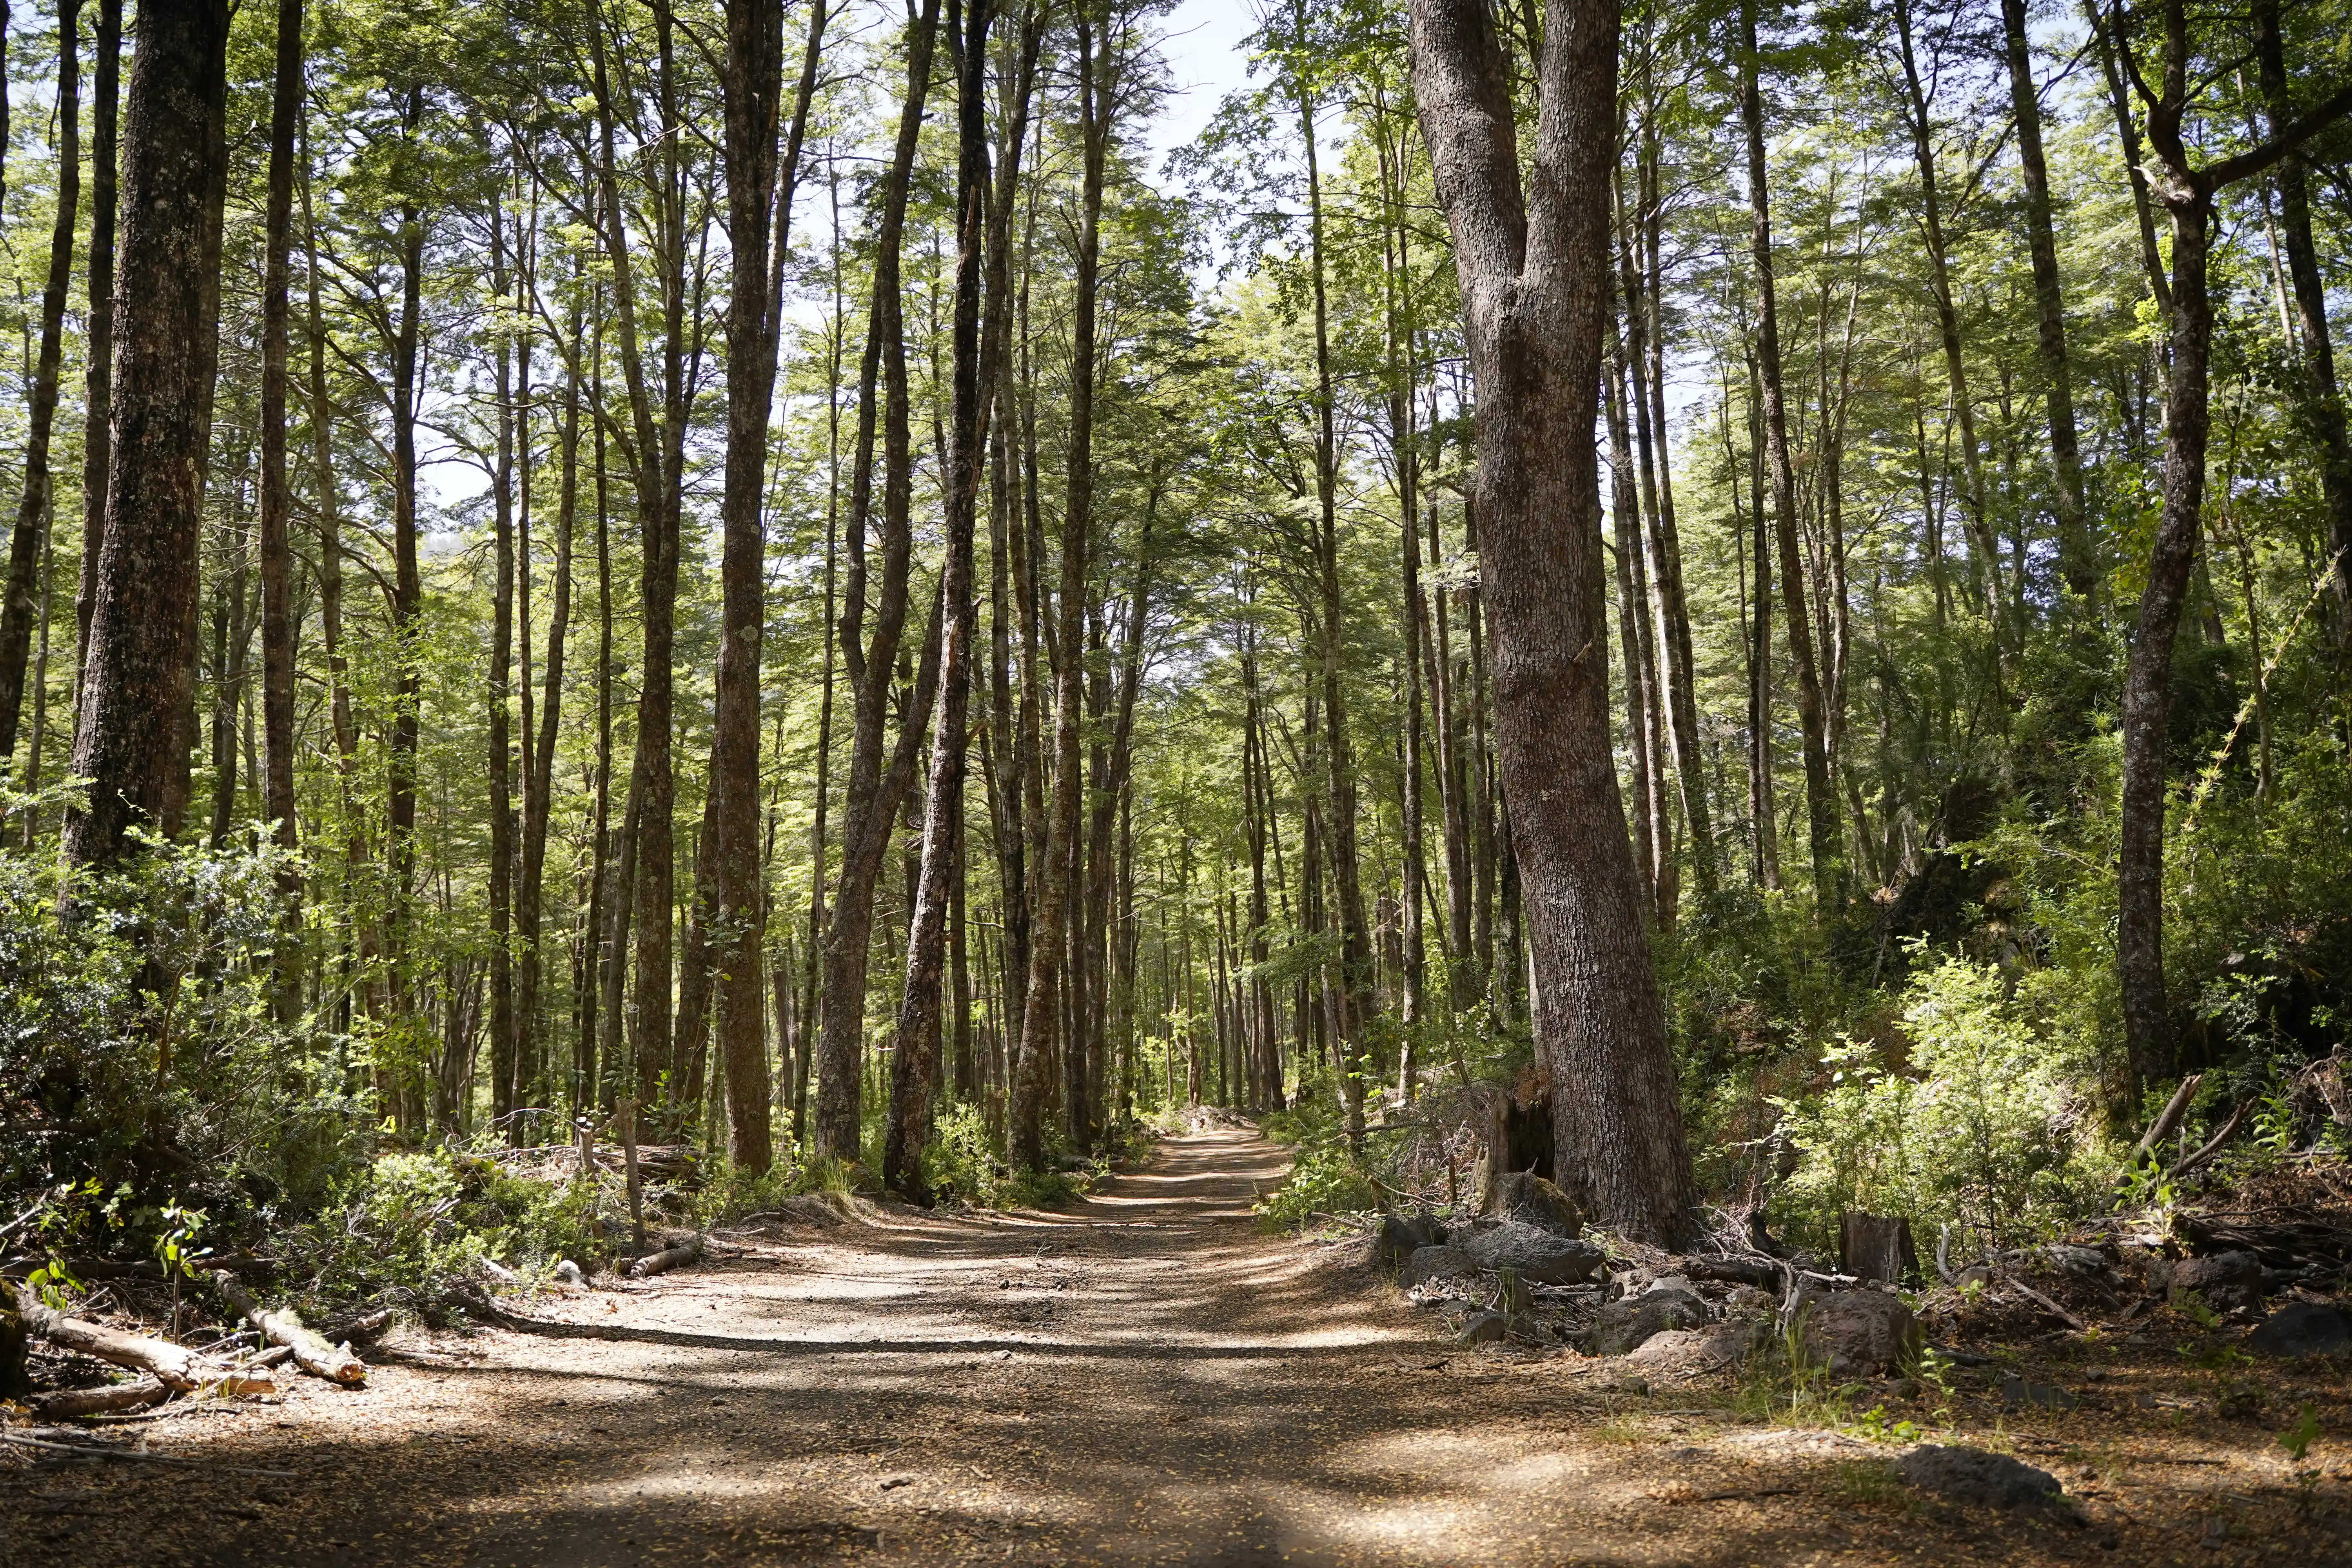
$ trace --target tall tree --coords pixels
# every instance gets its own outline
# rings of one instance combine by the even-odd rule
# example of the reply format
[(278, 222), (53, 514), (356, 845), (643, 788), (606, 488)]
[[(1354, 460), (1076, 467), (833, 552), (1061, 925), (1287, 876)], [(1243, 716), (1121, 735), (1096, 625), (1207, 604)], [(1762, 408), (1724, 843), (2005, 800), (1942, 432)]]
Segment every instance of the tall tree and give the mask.
[(1480, 0), (1415, 0), (1411, 10), (1413, 80), (1441, 205), (1452, 229), (1475, 386), (1477, 463), (1470, 483), (1484, 549), (1481, 592), (1491, 612), (1498, 754), (1531, 928), (1538, 1047), (1552, 1078), (1555, 1165), (1592, 1212), (1627, 1233), (1676, 1245), (1696, 1234), (1695, 1194), (1610, 738), (1606, 618), (1594, 426), (1609, 279), (1609, 171), (1616, 151), (1616, 0), (1549, 0), (1537, 72), (1538, 102), (1528, 181), (1523, 185), (1507, 59)]
[(295, 628), (289, 529), (293, 498), (287, 463), (289, 326), (292, 205), (297, 123), (303, 107), (303, 0), (278, 0), (264, 228), (257, 549), (261, 597), (264, 805), (280, 847), (291, 849), (298, 841), (294, 774)]
[(969, 710), (976, 627), (974, 580), (976, 512), (994, 377), (982, 357), (981, 311), (989, 175), (984, 71), (994, 0), (973, 0), (967, 23), (962, 0), (947, 0), (947, 26), (957, 69), (956, 251), (941, 592), (946, 608), (921, 848), (895, 1038), (883, 1170), (885, 1184), (920, 1203), (930, 1196), (919, 1165), (939, 1074), (943, 973), (954, 870), (961, 853)]
[(2210, 426), (2210, 386), (2213, 309), (2209, 266), (2217, 193), (2270, 169), (2352, 108), (2352, 83), (2340, 87), (2308, 111), (2275, 128), (2267, 142), (2222, 158), (2201, 162), (2191, 154), (2199, 92), (2191, 79), (2199, 45), (2185, 0), (2162, 0), (2155, 19), (2157, 79), (2148, 81), (2130, 45), (2122, 0), (2116, 0), (2114, 22), (2122, 62), (2145, 106), (2154, 195), (2168, 216), (2171, 238), (2169, 347), (2172, 369), (2167, 384), (2162, 501), (2127, 664), (2122, 702), (2123, 774), (2117, 879), (2116, 963), (2130, 1069), (2135, 1088), (2168, 1074), (2174, 1067), (2175, 1033), (2163, 968), (2163, 894), (2166, 758), (2172, 656), (2201, 537)]
[(2086, 602), (2096, 595), (2098, 565), (2088, 518), (2065, 330), (2063, 289), (2058, 266), (2048, 170), (2043, 149), (2040, 94), (2032, 75), (2029, 31), (2029, 0), (2001, 0), (2004, 49), (2011, 89), (2034, 288), (2038, 344), (2042, 363), (2049, 446), (2059, 535), (2061, 575), (2071, 592)]
[(0, 605), (0, 768), (13, 767), (40, 587), (38, 572), (53, 505), (50, 448), (60, 381), (65, 304), (69, 290), (79, 191), (79, 78), (80, 0), (59, 0), (56, 88), (58, 190), (47, 275), (42, 296), (39, 350), (33, 372), (23, 483), (10, 547), (4, 605)]
[(729, 1152), (736, 1163), (756, 1173), (772, 1162), (772, 1097), (765, 1047), (760, 857), (754, 836), (760, 820), (759, 721), (765, 555), (761, 512), (781, 303), (771, 292), (770, 251), (788, 248), (793, 196), (826, 19), (825, 0), (814, 0), (794, 109), (780, 159), (778, 143), (783, 64), (781, 7), (756, 0), (729, 0), (724, 79), (729, 237), (733, 261), (729, 316), (727, 448), (722, 496), (722, 630), (716, 687), (706, 852), (712, 872), (710, 926), (719, 958), (718, 1037), (729, 1110)]
[[(897, 742), (885, 759), (885, 731), (907, 615), (912, 548), (909, 409), (901, 284), (902, 247), (913, 164), (930, 79), (940, 0), (928, 0), (908, 36), (906, 89), (892, 157), (877, 194), (871, 309), (861, 364), (857, 441), (845, 540), (849, 559), (837, 636), (855, 705), (841, 859), (823, 957), (815, 1142), (820, 1156), (847, 1162), (859, 1158), (862, 1134), (864, 1019), (874, 894), (898, 809), (910, 788), (937, 679), (942, 601), (936, 601)], [(883, 446), (882, 571), (870, 642), (861, 636), (867, 597), (866, 535), (873, 518), (874, 453), (878, 417)]]
[(198, 542), (217, 354), (222, 200), (226, 192), (226, 0), (146, 0), (126, 103), (122, 154), (121, 280), (116, 301), (117, 342), (107, 508), (72, 768), (90, 782), (87, 807), (68, 814), (65, 853), (76, 864), (104, 864), (119, 858), (133, 825), (175, 833), (189, 795), (188, 733), (195, 665)]
[[(1806, 784), (1809, 834), (1816, 898), (1825, 910), (1843, 902), (1845, 891), (1842, 831), (1829, 764), (1823, 696), (1800, 555), (1797, 489), (1788, 433), (1758, 40), (1757, 0), (1743, 0), (1739, 16), (1739, 99), (1746, 140), (1751, 256), (1758, 310), (1756, 348), (1780, 583), (1796, 693)], [(1955, 396), (1966, 398), (1953, 340)], [(1962, 446), (1973, 451), (1972, 426), (1963, 424)], [(1940, 256), (1940, 230), (1930, 241)], [(1923, 169), (1932, 169), (1932, 159), (1923, 152)]]

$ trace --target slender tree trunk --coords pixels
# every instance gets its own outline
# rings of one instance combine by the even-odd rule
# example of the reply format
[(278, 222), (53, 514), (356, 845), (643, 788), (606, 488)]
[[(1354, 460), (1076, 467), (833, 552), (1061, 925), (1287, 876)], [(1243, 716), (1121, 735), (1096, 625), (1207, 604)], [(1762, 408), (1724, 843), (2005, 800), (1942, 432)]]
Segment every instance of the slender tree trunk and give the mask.
[[(815, 1136), (818, 1155), (849, 1163), (859, 1158), (862, 1133), (864, 1014), (875, 887), (887, 854), (892, 826), (912, 781), (936, 679), (940, 627), (935, 609), (914, 701), (905, 708), (898, 739), (885, 767), (884, 728), (906, 616), (910, 552), (911, 464), (900, 279), (900, 257), (910, 174), (929, 86), (938, 24), (939, 0), (928, 0), (908, 38), (907, 87), (894, 153), (880, 192), (871, 312), (862, 365), (856, 456), (845, 536), (850, 556), (838, 637), (856, 702), (851, 758), (845, 786), (843, 854), (824, 956)], [(870, 647), (859, 639), (866, 594), (866, 536), (871, 516), (874, 446), (877, 412), (884, 412), (883, 574)], [(876, 409), (877, 373), (882, 377), (885, 411)]]
[(36, 619), (38, 577), (52, 497), (50, 447), (59, 388), (64, 311), (70, 283), (79, 193), (79, 70), (80, 0), (58, 0), (58, 43), (55, 108), (57, 120), (57, 205), (41, 307), (40, 343), (33, 376), (22, 491), (10, 544), (5, 605), (0, 605), (0, 771), (13, 767)]
[(1413, 80), (1441, 202), (1454, 235), (1476, 396), (1477, 466), (1472, 485), (1486, 549), (1482, 594), (1492, 606), (1498, 740), (1519, 873), (1527, 879), (1538, 1058), (1551, 1074), (1556, 1166), (1576, 1195), (1608, 1224), (1673, 1246), (1696, 1233), (1696, 1197), (1610, 743), (1605, 607), (1593, 427), (1609, 289), (1609, 167), (1616, 153), (1618, 11), (1612, 0), (1553, 0), (1538, 66), (1542, 105), (1535, 129), (1532, 210), (1524, 196), (1505, 60), (1486, 8), (1473, 0), (1415, 0), (1412, 12)]
[(896, 1034), (883, 1175), (886, 1184), (921, 1204), (930, 1197), (920, 1167), (937, 1080), (942, 984), (955, 867), (961, 851), (969, 706), (975, 649), (974, 532), (993, 377), (981, 353), (981, 311), (989, 183), (984, 86), (988, 33), (993, 18), (993, 0), (974, 0), (967, 25), (962, 0), (947, 0), (947, 27), (957, 47), (958, 217), (942, 592), (946, 616), (918, 879)]
[[(94, 39), (91, 165), (91, 208), (87, 270), (89, 307), (85, 323), (86, 370), (82, 554), (77, 595), (76, 690), (79, 691), (94, 605), (110, 458), (111, 382), (114, 331), (115, 245), (118, 216), (117, 153), (121, 0), (100, 0)], [(5, 137), (5, 107), (0, 107), (0, 137)]]
[[(265, 211), (259, 433), (258, 557), (261, 605), (264, 810), (279, 847), (291, 851), (299, 842), (294, 778), (295, 669), (290, 522), (293, 498), (287, 460), (291, 218), (297, 127), (301, 116), (304, 85), (303, 0), (278, 0)], [(299, 972), (289, 962), (281, 965), (280, 1012), (291, 1016)], [(289, 868), (280, 880), (291, 917), (300, 892), (300, 873)]]
[[(1633, 530), (1646, 540), (1657, 648), (1656, 673), (1664, 691), (1650, 694), (1662, 709), (1673, 754), (1676, 793), (1692, 836), (1693, 866), (1702, 894), (1711, 893), (1719, 880), (1711, 808), (1706, 785), (1696, 694), (1695, 659), (1664, 445), (1663, 389), (1655, 384), (1663, 369), (1654, 275), (1644, 281), (1635, 263), (1635, 237), (1643, 225), (1622, 210), (1621, 184), (1618, 217), (1620, 288), (1626, 303), (1624, 363), (1631, 379), (1626, 395), (1640, 466), (1640, 499), (1648, 527)], [(1662, 781), (1665, 760), (1663, 748), (1651, 760), (1653, 773)]]
[[(1317, 489), (1319, 517), (1320, 670), (1325, 713), (1324, 756), (1329, 801), (1328, 853), (1340, 926), (1341, 1015), (1339, 1038), (1348, 1132), (1351, 1146), (1360, 1149), (1364, 1122), (1366, 1032), (1376, 1011), (1370, 933), (1360, 880), (1355, 773), (1342, 669), (1345, 641), (1345, 606), (1339, 585), (1337, 509), (1339, 458), (1326, 282), (1323, 208), (1312, 93), (1302, 89), (1299, 105), (1309, 197), (1309, 244), (1316, 330), (1317, 375)], [(1300, 46), (1306, 43), (1304, 0), (1295, 0)]]
[[(1846, 891), (1838, 807), (1829, 773), (1822, 696), (1799, 552), (1796, 489), (1788, 440), (1770, 222), (1762, 103), (1759, 84), (1754, 0), (1746, 0), (1742, 9), (1741, 109), (1746, 130), (1752, 254), (1759, 308), (1757, 347), (1781, 593), (1797, 687), (1797, 703), (1806, 778), (1809, 834), (1817, 900), (1824, 911), (1843, 904)], [(1952, 343), (1956, 396), (1960, 387), (1956, 337)], [(1973, 451), (1972, 431), (1964, 416), (1963, 442)], [(1939, 230), (1930, 243), (1940, 257)]]
[(2002, 0), (2004, 41), (2016, 124), (2034, 286), (2039, 347), (2043, 367), (2051, 459), (2060, 542), (2060, 572), (2070, 591), (2087, 603), (2095, 599), (2100, 574), (2087, 514), (2073, 395), (2047, 167), (2043, 151), (2040, 97), (2032, 77), (2028, 31), (2029, 0)]
[[(575, 272), (573, 298), (564, 351), (566, 355), (563, 412), (559, 432), (556, 540), (538, 735), (525, 775), (520, 870), (516, 891), (516, 927), (520, 948), (517, 997), (518, 1028), (525, 1038), (537, 1038), (544, 962), (541, 924), (546, 847), (551, 814), (554, 759), (562, 721), (567, 632), (572, 610), (572, 575), (578, 496), (578, 447), (581, 434), (580, 356), (583, 351), (583, 310), (578, 290), (582, 281)], [(582, 1104), (589, 1073), (581, 1069), (575, 1056), (572, 1097), (575, 1111)]]
[[(514, 1025), (510, 942), (515, 859), (511, 710), (516, 563), (514, 524), (514, 344), (511, 332), (501, 331), (494, 347), (494, 384), (498, 403), (492, 480), (493, 542), (492, 645), (488, 682), (488, 767), (489, 792), (489, 858), (488, 896), (491, 944), (488, 959), (493, 1117), (501, 1118), (507, 1141), (519, 1146), (530, 1141), (513, 1113), (522, 1103)], [(490, 207), (493, 296), (509, 298), (510, 264), (502, 205), (494, 196)]]
[(110, 863), (121, 854), (128, 828), (142, 821), (168, 835), (177, 832), (190, 787), (184, 728), (194, 680), (199, 531), (216, 364), (222, 197), (226, 180), (226, 47), (230, 16), (225, 0), (151, 0), (142, 10), (126, 113), (122, 251), (107, 506), (72, 769), (91, 781), (86, 808), (68, 814), (64, 851), (72, 864)]
[[(1916, 62), (1909, 0), (1895, 0), (1893, 8), (1906, 91), (1906, 116), (1921, 183), (1920, 220), (1927, 247), (1931, 293), (1938, 324), (1962, 459), (1965, 508), (1972, 547), (1972, 583), (1981, 578), (1980, 604), (1989, 616), (1998, 617), (2002, 596), (1998, 550), (1993, 535), (1955, 300), (1948, 270), (1948, 252), (1943, 227), (1929, 105)], [(1744, 11), (1748, 55), (1755, 53), (1752, 2)], [(1779, 370), (1768, 364), (1768, 422)], [(1763, 166), (1760, 153), (1751, 152), (1751, 165), (1759, 172)], [(1752, 62), (1748, 68), (1748, 94), (1754, 96)], [(1750, 130), (1751, 149), (1760, 142), (1760, 131)], [(1769, 322), (1773, 308), (1768, 301), (1762, 308)], [(1760, 104), (1753, 117), (1760, 127)], [(1791, 636), (1797, 631), (1792, 611)]]
[[(2296, 401), (2299, 418), (2319, 457), (2322, 493), (2328, 517), (2336, 631), (2343, 647), (2352, 650), (2352, 449), (2338, 382), (2327, 311), (2326, 290), (2314, 238), (2305, 159), (2297, 152), (2280, 160), (2274, 174), (2288, 275), (2292, 282), (2304, 376)], [(2259, 76), (2263, 94), (2269, 136), (2282, 136), (2294, 118), (2280, 32), (2277, 0), (2256, 0)]]
[(1081, 742), (1084, 667), (1082, 647), (1094, 478), (1092, 450), (1097, 365), (1097, 325), (1100, 224), (1113, 99), (1109, 38), (1098, 30), (1093, 0), (1076, 0), (1074, 17), (1081, 161), (1079, 204), (1076, 230), (1066, 493), (1063, 522), (1053, 799), (1030, 934), (1031, 958), (1009, 1121), (1009, 1154), (1022, 1169), (1041, 1169), (1048, 1062), (1061, 1011), (1066, 924), (1077, 889), (1070, 868), (1080, 829)]

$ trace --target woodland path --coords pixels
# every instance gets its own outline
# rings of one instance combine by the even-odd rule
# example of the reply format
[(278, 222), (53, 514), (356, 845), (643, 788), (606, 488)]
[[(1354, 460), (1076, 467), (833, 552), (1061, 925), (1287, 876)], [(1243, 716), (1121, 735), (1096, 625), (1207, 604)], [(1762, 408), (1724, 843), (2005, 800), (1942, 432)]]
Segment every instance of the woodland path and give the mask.
[(1284, 1156), (1252, 1133), (1222, 1131), (1166, 1140), (1148, 1165), (1062, 1211), (963, 1217), (887, 1209), (874, 1224), (778, 1239), (637, 1287), (543, 1300), (529, 1310), (563, 1327), (433, 1336), (386, 1352), (364, 1394), (298, 1380), (283, 1403), (151, 1426), (154, 1450), (195, 1465), (68, 1465), (0, 1477), (0, 1559), (11, 1563), (629, 1564), (858, 1563), (1449, 1564), (2144, 1561), (2107, 1528), (2068, 1529), (1935, 1511), (1854, 1483), (1853, 1447), (1769, 1447), (1675, 1399), (1621, 1400), (1576, 1386), (1560, 1363), (1452, 1347), (1393, 1290), (1252, 1225), (1253, 1191), (1280, 1176)]

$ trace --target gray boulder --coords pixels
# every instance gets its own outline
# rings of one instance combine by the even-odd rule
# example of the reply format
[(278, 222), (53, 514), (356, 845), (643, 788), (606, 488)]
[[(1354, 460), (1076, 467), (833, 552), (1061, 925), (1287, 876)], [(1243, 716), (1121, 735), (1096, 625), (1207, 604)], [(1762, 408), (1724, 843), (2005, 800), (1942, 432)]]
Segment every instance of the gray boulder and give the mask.
[(1705, 1302), (1690, 1290), (1660, 1286), (1637, 1296), (1603, 1304), (1591, 1339), (1591, 1354), (1610, 1356), (1628, 1354), (1666, 1331), (1694, 1330), (1708, 1322), (1708, 1313)]
[(1417, 1247), (1407, 1258), (1400, 1275), (1400, 1284), (1408, 1289), (1433, 1280), (1477, 1272), (1481, 1265), (1462, 1247), (1444, 1245)]
[(1480, 1269), (1490, 1271), (1512, 1268), (1528, 1283), (1559, 1286), (1584, 1283), (1601, 1268), (1605, 1258), (1600, 1247), (1517, 1221), (1507, 1221), (1456, 1237), (1454, 1243)]
[(1575, 1202), (1552, 1183), (1528, 1172), (1515, 1172), (1496, 1178), (1487, 1210), (1494, 1217), (1523, 1223), (1570, 1239), (1581, 1236), (1584, 1217)]
[(1458, 1336), (1458, 1342), (1465, 1345), (1501, 1342), (1507, 1336), (1511, 1321), (1505, 1313), (1490, 1310), (1473, 1311), (1465, 1320)]
[(2322, 1303), (2298, 1300), (2284, 1305), (2270, 1314), (2250, 1335), (2246, 1343), (2255, 1352), (2274, 1356), (2290, 1357), (2339, 1353), (2352, 1349), (2352, 1318), (2340, 1309)]
[(1667, 1329), (1654, 1334), (1625, 1356), (1625, 1364), (1643, 1367), (1657, 1373), (1686, 1376), (1738, 1367), (1758, 1347), (1767, 1333), (1760, 1320), (1738, 1320), (1700, 1328)]
[(2258, 1258), (2249, 1251), (2226, 1251), (2183, 1260), (2171, 1267), (2169, 1280), (2169, 1301), (2176, 1309), (2184, 1306), (2192, 1293), (2214, 1312), (2226, 1312), (2258, 1306), (2263, 1296), (2263, 1268)]
[(2066, 1272), (2086, 1279), (2105, 1279), (2112, 1265), (2105, 1254), (2095, 1248), (2060, 1243), (2048, 1246), (2044, 1251), (2052, 1261)]
[(1442, 1229), (1432, 1217), (1424, 1215), (1406, 1215), (1391, 1213), (1384, 1215), (1373, 1238), (1372, 1259), (1375, 1264), (1387, 1268), (1399, 1268), (1416, 1250), (1440, 1243), (1443, 1239)]
[(1801, 1307), (1803, 1341), (1808, 1357), (1837, 1380), (1896, 1373), (1916, 1363), (1922, 1342), (1921, 1329), (1910, 1310), (1894, 1295), (1873, 1289), (1856, 1289), (1815, 1296)]
[(1897, 1461), (1895, 1469), (1909, 1485), (1956, 1501), (2003, 1509), (2064, 1507), (2063, 1486), (2052, 1474), (2012, 1458), (1968, 1447), (1928, 1445), (1916, 1449)]

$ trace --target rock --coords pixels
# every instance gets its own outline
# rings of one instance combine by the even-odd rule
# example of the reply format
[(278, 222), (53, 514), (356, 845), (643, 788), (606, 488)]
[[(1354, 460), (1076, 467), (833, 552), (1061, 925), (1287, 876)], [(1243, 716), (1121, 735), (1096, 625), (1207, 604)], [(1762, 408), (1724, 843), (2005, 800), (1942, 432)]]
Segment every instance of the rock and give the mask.
[(1726, 1298), (1725, 1306), (1728, 1313), (1743, 1316), (1764, 1316), (1777, 1310), (1778, 1302), (1774, 1296), (1759, 1289), (1748, 1285), (1734, 1288)]
[(1405, 1215), (1391, 1213), (1383, 1215), (1374, 1237), (1371, 1257), (1374, 1263), (1385, 1268), (1398, 1268), (1416, 1250), (1440, 1243), (1443, 1239), (1441, 1229), (1430, 1215)]
[(1604, 1263), (1601, 1248), (1588, 1242), (1554, 1234), (1520, 1221), (1507, 1221), (1499, 1225), (1480, 1227), (1454, 1243), (1483, 1270), (1513, 1268), (1530, 1284), (1571, 1285), (1587, 1281)]
[(1454, 1246), (1436, 1245), (1417, 1248), (1408, 1257), (1400, 1276), (1400, 1284), (1408, 1289), (1432, 1280), (1476, 1272), (1481, 1266), (1464, 1248)]
[(2004, 1509), (2040, 1508), (2064, 1506), (2063, 1487), (2053, 1475), (2010, 1458), (1967, 1447), (1929, 1445), (1918, 1447), (1896, 1462), (1895, 1471), (1910, 1485), (1957, 1501)]
[(1507, 1336), (1511, 1321), (1506, 1313), (1490, 1310), (1473, 1311), (1465, 1320), (1456, 1341), (1464, 1345), (1500, 1342)]
[(2029, 1382), (2014, 1373), (2003, 1374), (2000, 1385), (2002, 1403), (2013, 1406), (2029, 1406), (2054, 1410), (2073, 1410), (2080, 1404), (2077, 1397), (2063, 1387)]
[(1553, 1184), (1529, 1172), (1514, 1172), (1496, 1178), (1487, 1212), (1495, 1217), (1522, 1223), (1571, 1239), (1580, 1237), (1585, 1218), (1573, 1200)]
[(580, 1287), (585, 1283), (583, 1272), (578, 1263), (568, 1258), (560, 1260), (556, 1266), (554, 1275), (557, 1280), (568, 1286)]
[(1801, 1306), (1803, 1340), (1809, 1358), (1835, 1379), (1853, 1379), (1899, 1371), (1916, 1363), (1923, 1342), (1920, 1328), (1910, 1310), (1895, 1296), (1874, 1289), (1857, 1289), (1817, 1296)]
[(1639, 1296), (1603, 1304), (1591, 1339), (1591, 1352), (1597, 1355), (1622, 1355), (1636, 1350), (1655, 1335), (1672, 1330), (1694, 1330), (1707, 1322), (1707, 1310), (1703, 1300), (1691, 1291), (1668, 1287), (1653, 1289)]
[(2214, 1312), (2221, 1313), (2258, 1306), (2262, 1297), (2262, 1266), (2257, 1257), (2246, 1251), (2226, 1251), (2183, 1260), (2171, 1267), (2169, 1281), (2169, 1301), (2177, 1309), (2185, 1306), (2192, 1293)]
[(2248, 1338), (2248, 1346), (2255, 1352), (2274, 1356), (2292, 1357), (2336, 1353), (2352, 1349), (2352, 1318), (2340, 1309), (2322, 1303), (2298, 1300), (2284, 1305), (2265, 1318)]
[(1661, 1375), (1693, 1375), (1734, 1368), (1744, 1363), (1768, 1332), (1760, 1320), (1742, 1320), (1706, 1327), (1666, 1329), (1651, 1335), (1623, 1358), (1628, 1365), (1637, 1365)]
[(2053, 1244), (2045, 1248), (2046, 1255), (2063, 1271), (2086, 1279), (2100, 1279), (2107, 1274), (2111, 1266), (2108, 1258), (2098, 1249), (2067, 1244)]

